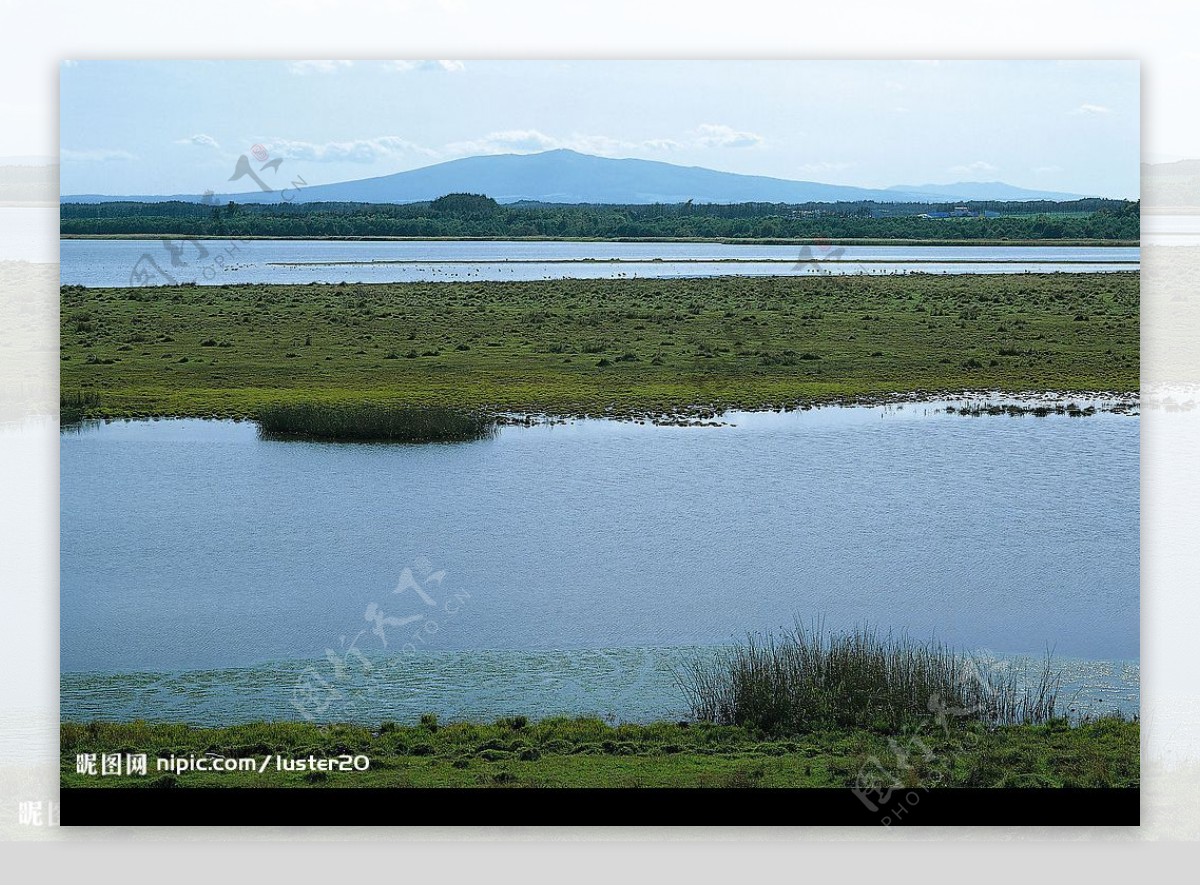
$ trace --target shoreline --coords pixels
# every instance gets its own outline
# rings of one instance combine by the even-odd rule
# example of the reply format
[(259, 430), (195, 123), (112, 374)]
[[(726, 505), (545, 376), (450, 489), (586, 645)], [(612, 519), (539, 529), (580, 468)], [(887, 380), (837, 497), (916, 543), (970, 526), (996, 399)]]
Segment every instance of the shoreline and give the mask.
[(350, 261), (266, 262), (264, 266), (293, 268), (358, 266), (523, 265), (619, 264), (687, 264), (710, 265), (739, 264), (795, 264), (818, 265), (861, 264), (907, 264), (920, 265), (960, 264), (1069, 265), (1133, 265), (1139, 262), (1120, 259), (1024, 259), (1016, 258), (994, 259), (968, 258), (934, 259), (882, 258), (812, 259), (801, 262), (794, 258), (709, 258), (611, 257), (599, 258), (585, 257), (581, 258), (557, 259), (376, 259)]
[[(671, 676), (682, 663), (699, 659), (715, 660), (737, 648), (734, 638), (705, 643), (587, 648), (555, 645), (544, 648), (474, 648), (424, 649), (390, 653), (376, 648), (366, 655), (372, 670), (347, 672), (340, 688), (357, 699), (353, 712), (339, 706), (326, 712), (325, 719), (368, 726), (387, 719), (405, 721), (432, 709), (446, 722), (485, 722), (519, 709), (533, 720), (554, 717), (596, 716), (605, 712), (621, 712), (621, 721), (638, 726), (690, 717), (688, 703)], [(61, 673), (59, 713), (65, 722), (121, 722), (150, 718), (205, 729), (295, 718), (290, 693), (310, 667), (325, 668), (328, 660), (309, 657), (283, 657), (242, 665), (213, 661), (180, 668), (161, 663), (154, 669), (140, 670), (90, 663), (100, 670), (72, 669)], [(1115, 711), (1132, 717), (1141, 709), (1141, 659), (1112, 651), (1053, 657), (1068, 717), (1099, 716)], [(1045, 651), (1006, 652), (963, 646), (965, 658), (1038, 672)], [(542, 686), (553, 673), (555, 688), (545, 694), (531, 687)], [(486, 675), (502, 671), (509, 689)], [(438, 674), (459, 674), (454, 682), (438, 683)], [(596, 668), (611, 668), (608, 678), (596, 680)], [(466, 673), (480, 675), (477, 683), (463, 678)]]
[[(1141, 396), (1139, 391), (1059, 391), (959, 389), (955, 390), (920, 390), (874, 394), (832, 395), (778, 403), (710, 405), (698, 405), (673, 411), (633, 410), (602, 412), (580, 411), (555, 411), (501, 407), (473, 409), (500, 426), (550, 425), (582, 420), (648, 424), (659, 426), (715, 427), (729, 424), (722, 420), (731, 413), (783, 413), (835, 408), (872, 408), (943, 403), (953, 404), (946, 411), (966, 416), (997, 415), (1043, 417), (1052, 414), (1082, 417), (1098, 414), (1140, 415)], [(186, 420), (225, 421), (259, 423), (255, 413), (217, 415), (211, 413), (182, 411), (144, 414), (122, 413), (83, 416), (80, 420), (61, 423), (61, 429), (70, 430), (95, 422)]]

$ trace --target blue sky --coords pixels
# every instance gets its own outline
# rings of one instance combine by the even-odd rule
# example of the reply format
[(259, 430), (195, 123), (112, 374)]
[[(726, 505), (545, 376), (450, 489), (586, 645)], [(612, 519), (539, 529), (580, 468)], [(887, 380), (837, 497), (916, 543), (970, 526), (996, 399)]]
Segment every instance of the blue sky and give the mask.
[(1137, 62), (703, 61), (269, 61), (67, 61), (61, 71), (61, 193), (162, 194), (255, 189), (250, 179), (228, 184), (236, 159), (256, 145), (286, 164), (280, 170), (314, 185), (383, 175), (468, 155), (568, 148), (611, 157), (636, 157), (744, 173), (863, 186), (1000, 180), (1024, 187), (1117, 197), (1137, 197), (1139, 172), (1139, 71)]

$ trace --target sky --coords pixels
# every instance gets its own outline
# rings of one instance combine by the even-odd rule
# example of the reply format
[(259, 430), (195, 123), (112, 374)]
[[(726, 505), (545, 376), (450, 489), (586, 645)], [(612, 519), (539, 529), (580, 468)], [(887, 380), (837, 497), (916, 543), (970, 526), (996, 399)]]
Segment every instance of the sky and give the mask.
[(249, 177), (229, 184), (240, 154), (283, 161), (265, 176), (281, 173), (312, 185), (380, 176), (470, 155), (568, 149), (609, 157), (633, 157), (748, 174), (869, 187), (999, 180), (1023, 187), (1109, 197), (1139, 196), (1139, 63), (1130, 61), (395, 61), (264, 61), (67, 61), (61, 66), (60, 147), (62, 194), (191, 194), (256, 190)]

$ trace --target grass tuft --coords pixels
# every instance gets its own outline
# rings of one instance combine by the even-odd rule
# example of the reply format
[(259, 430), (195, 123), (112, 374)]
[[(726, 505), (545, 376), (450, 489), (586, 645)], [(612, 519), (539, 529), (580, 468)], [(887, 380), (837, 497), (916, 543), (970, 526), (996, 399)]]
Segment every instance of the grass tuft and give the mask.
[(675, 675), (691, 706), (694, 717), (701, 721), (749, 728), (767, 735), (796, 734), (819, 729), (845, 728), (891, 731), (941, 718), (998, 726), (1047, 724), (1061, 717), (1057, 706), (1061, 678), (1048, 655), (1040, 672), (989, 669), (949, 647), (936, 642), (922, 643), (865, 628), (846, 633), (827, 633), (820, 625), (808, 629), (798, 623), (791, 632), (763, 637), (752, 635), (717, 658), (696, 658)]
[(60, 392), (60, 426), (78, 424), (86, 418), (89, 410), (100, 405), (100, 397), (95, 391), (80, 391), (71, 392), (65, 391)]

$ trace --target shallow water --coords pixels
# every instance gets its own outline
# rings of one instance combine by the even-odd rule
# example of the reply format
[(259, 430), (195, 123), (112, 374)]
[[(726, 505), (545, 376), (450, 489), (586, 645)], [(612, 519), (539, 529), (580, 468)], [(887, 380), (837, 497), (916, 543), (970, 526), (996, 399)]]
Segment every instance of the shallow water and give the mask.
[(61, 282), (65, 285), (105, 286), (160, 285), (183, 281), (214, 285), (245, 283), (394, 282), (471, 280), (513, 281), (567, 278), (607, 278), (851, 274), (1068, 272), (1138, 270), (1139, 249), (1135, 247), (1022, 247), (853, 246), (813, 248), (702, 243), (521, 242), (509, 241), (290, 241), (286, 240), (208, 241), (171, 241), (171, 250), (160, 240), (68, 240), (61, 240)]
[[(327, 659), (289, 660), (230, 669), (128, 674), (64, 673), (61, 690), (61, 719), (73, 721), (147, 719), (213, 726), (255, 721), (308, 719), (378, 724), (384, 721), (415, 722), (423, 713), (436, 712), (443, 721), (485, 721), (517, 713), (536, 719), (565, 715), (590, 715), (623, 722), (687, 719), (691, 711), (674, 675), (689, 662), (721, 654), (721, 647), (636, 647), (589, 650), (428, 652), (343, 658), (343, 670), (337, 671)], [(1137, 661), (1095, 661), (1061, 658), (1063, 709), (1072, 714), (1137, 713), (1139, 708), (1139, 667)], [(1033, 676), (1041, 660), (1017, 657), (988, 660), (988, 667), (1014, 667)]]
[[(685, 647), (709, 647), (818, 616), (832, 630), (867, 623), (962, 647), (1075, 658), (1102, 676), (1082, 685), (1136, 700), (1138, 645), (1138, 417), (1129, 415), (970, 418), (941, 411), (941, 403), (726, 415), (727, 427), (679, 428), (601, 421), (504, 428), (495, 439), (466, 444), (419, 446), (267, 442), (247, 423), (201, 421), (115, 422), (61, 435), (63, 716), (87, 716), (110, 707), (158, 717), (193, 706), (208, 721), (286, 714), (301, 676), (318, 676), (351, 700), (356, 674), (378, 674), (367, 719), (431, 709), (468, 716), (612, 711), (623, 720), (675, 713), (681, 702), (666, 665)], [(632, 681), (622, 655), (655, 661)], [(158, 683), (157, 696), (136, 687)]]

